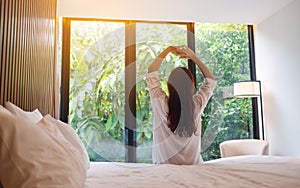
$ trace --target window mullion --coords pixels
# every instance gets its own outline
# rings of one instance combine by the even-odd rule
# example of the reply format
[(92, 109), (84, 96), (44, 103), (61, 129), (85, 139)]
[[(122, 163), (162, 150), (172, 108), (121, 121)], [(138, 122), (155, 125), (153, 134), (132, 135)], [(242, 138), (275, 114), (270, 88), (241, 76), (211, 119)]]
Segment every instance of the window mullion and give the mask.
[(125, 26), (125, 139), (126, 151), (125, 149), (126, 162), (136, 162), (136, 105), (136, 23), (132, 21), (126, 21)]
[[(194, 23), (188, 23), (187, 26), (187, 43), (188, 47), (194, 51), (195, 53), (195, 44)], [(192, 73), (194, 77), (195, 83), (195, 88), (196, 86), (197, 81), (196, 78), (196, 67), (194, 62), (190, 59), (188, 59), (188, 67), (189, 69)]]
[(69, 108), (69, 92), (70, 72), (70, 59), (71, 31), (71, 19), (69, 18), (63, 18), (62, 39), (62, 59), (61, 86), (60, 115), (60, 120), (66, 123), (68, 123)]
[[(251, 80), (256, 80), (256, 71), (255, 60), (254, 45), (254, 41), (253, 26), (252, 25), (248, 25), (248, 32), (249, 50), (250, 69), (250, 74)], [(259, 123), (258, 106), (258, 102), (257, 98), (252, 98), (252, 106), (253, 124), (253, 138), (255, 139), (259, 139)]]

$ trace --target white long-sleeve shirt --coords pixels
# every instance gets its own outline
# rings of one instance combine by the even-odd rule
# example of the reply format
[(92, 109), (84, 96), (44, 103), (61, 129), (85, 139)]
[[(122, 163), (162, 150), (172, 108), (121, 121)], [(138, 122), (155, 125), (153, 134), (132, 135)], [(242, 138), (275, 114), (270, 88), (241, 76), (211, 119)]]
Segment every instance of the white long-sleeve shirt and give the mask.
[(200, 154), (201, 144), (201, 123), (202, 119), (201, 116), (204, 110), (204, 109), (212, 95), (216, 82), (214, 79), (206, 78), (199, 91), (193, 96), (194, 106), (195, 106), (194, 113), (194, 121), (197, 128), (195, 133), (190, 137), (181, 137), (173, 133), (170, 129), (167, 124), (167, 119), (168, 109), (167, 100), (168, 98), (165, 92), (162, 90), (160, 81), (158, 75), (158, 71), (147, 73), (146, 80), (150, 96), (152, 106), (153, 110), (153, 140), (152, 155), (153, 163), (158, 164), (166, 163), (177, 164), (197, 164), (203, 162), (202, 158)]

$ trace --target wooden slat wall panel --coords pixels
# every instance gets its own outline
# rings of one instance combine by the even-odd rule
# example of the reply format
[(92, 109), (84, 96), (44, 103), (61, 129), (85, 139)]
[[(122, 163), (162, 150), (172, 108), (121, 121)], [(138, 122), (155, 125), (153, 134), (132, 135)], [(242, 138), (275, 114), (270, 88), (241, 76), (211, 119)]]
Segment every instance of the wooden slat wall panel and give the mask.
[(52, 116), (55, 112), (55, 98), (53, 89), (54, 87), (55, 64), (56, 30), (56, 0), (0, 0), (0, 58), (1, 62), (0, 71), (0, 105), (6, 101), (10, 101), (19, 106), (25, 110), (31, 111), (37, 108), (44, 114), (50, 113)]

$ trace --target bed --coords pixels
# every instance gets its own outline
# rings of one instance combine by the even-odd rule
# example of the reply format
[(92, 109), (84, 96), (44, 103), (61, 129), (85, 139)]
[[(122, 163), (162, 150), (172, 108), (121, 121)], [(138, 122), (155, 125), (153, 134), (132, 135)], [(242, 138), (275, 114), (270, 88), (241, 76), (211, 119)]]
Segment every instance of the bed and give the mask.
[(247, 187), (251, 188), (264, 187), (285, 187), (287, 188), (300, 187), (300, 158), (273, 156), (248, 155), (244, 156), (231, 157), (213, 160), (200, 165), (172, 165), (168, 164), (160, 165), (136, 163), (95, 162), (91, 162), (90, 170), (88, 170), (84, 188), (111, 187), (207, 187)]
[(4, 107), (0, 105), (0, 187), (9, 188), (46, 188), (50, 187), (61, 188), (81, 188), (122, 187), (192, 187), (252, 187), (283, 187), (287, 188), (300, 187), (300, 158), (292, 157), (255, 155), (250, 155), (222, 158), (205, 162), (198, 165), (178, 165), (162, 164), (160, 165), (141, 163), (99, 162), (90, 162), (88, 155), (83, 143), (72, 127), (48, 115), (43, 116), (37, 109), (31, 112), (24, 111), (18, 107), (11, 103), (7, 102)]

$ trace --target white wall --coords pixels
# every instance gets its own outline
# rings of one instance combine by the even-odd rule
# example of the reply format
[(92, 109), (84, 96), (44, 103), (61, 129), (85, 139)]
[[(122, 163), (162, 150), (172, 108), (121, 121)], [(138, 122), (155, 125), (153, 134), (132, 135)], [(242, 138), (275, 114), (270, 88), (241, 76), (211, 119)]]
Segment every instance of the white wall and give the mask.
[(261, 80), (263, 85), (263, 90), (266, 131), (267, 131), (267, 139), (270, 143), (270, 153), (274, 155), (283, 155), (296, 156), (300, 157), (300, 20), (300, 0), (294, 0), (293, 2), (256, 26), (255, 33), (256, 60), (257, 72), (257, 78)]
[(58, 0), (58, 15), (66, 17), (93, 17), (105, 19), (121, 19), (144, 20), (167, 21), (188, 21), (209, 22), (232, 23), (255, 24), (272, 14), (292, 1), (293, 0)]

